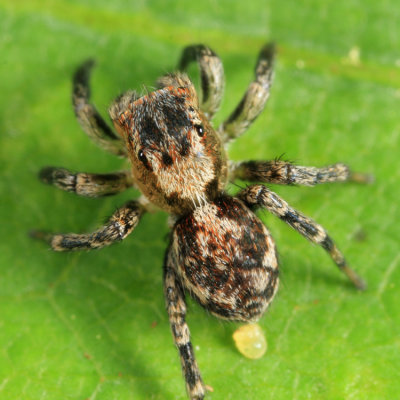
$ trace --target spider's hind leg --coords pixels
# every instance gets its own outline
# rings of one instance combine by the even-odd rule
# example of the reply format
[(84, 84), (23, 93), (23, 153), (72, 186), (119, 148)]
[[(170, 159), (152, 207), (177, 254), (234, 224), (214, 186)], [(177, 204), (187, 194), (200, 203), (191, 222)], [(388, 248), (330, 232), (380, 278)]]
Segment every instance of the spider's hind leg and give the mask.
[(220, 105), (224, 88), (224, 73), (222, 63), (220, 59), (216, 53), (208, 47), (203, 45), (191, 45), (184, 49), (177, 69), (184, 71), (191, 62), (197, 62), (200, 68), (200, 72), (202, 95), (200, 107), (206, 115), (208, 119), (212, 119), (214, 115), (217, 111)]
[(94, 174), (82, 172), (73, 172), (64, 168), (50, 167), (45, 167), (40, 171), (39, 176), (42, 182), (53, 185), (62, 190), (75, 193), (80, 196), (91, 197), (98, 197), (112, 195), (119, 193), (133, 186), (133, 180), (131, 171), (121, 171), (113, 173), (103, 174)]
[(114, 133), (114, 132), (104, 120), (93, 105), (89, 102), (90, 96), (90, 88), (89, 84), (90, 72), (94, 64), (94, 60), (88, 60), (79, 67), (76, 71), (73, 78), (73, 91), (72, 100), (76, 116), (81, 126), (87, 135), (99, 146), (112, 153), (119, 156), (126, 156), (126, 151), (121, 137)]
[(341, 252), (323, 227), (315, 222), (310, 218), (293, 209), (290, 205), (275, 193), (271, 191), (263, 185), (254, 185), (248, 187), (239, 193), (238, 197), (244, 201), (249, 207), (253, 208), (262, 207), (281, 219), (306, 238), (312, 242), (321, 246), (330, 256), (339, 269), (346, 275), (356, 288), (361, 290), (365, 289), (366, 285), (362, 278), (358, 276), (354, 270), (350, 268)]
[(236, 108), (228, 118), (223, 123), (219, 129), (224, 140), (228, 142), (240, 136), (246, 130), (262, 111), (269, 96), (273, 75), (273, 67), (275, 55), (275, 47), (274, 43), (268, 43), (261, 49), (255, 70), (255, 78), (250, 84), (244, 96)]
[(320, 168), (305, 166), (298, 166), (286, 161), (278, 160), (272, 160), (270, 161), (249, 161), (234, 163), (230, 169), (232, 172), (232, 180), (237, 179), (287, 185), (295, 184), (307, 186), (313, 186), (317, 184), (336, 182), (347, 182), (370, 183), (373, 179), (371, 175), (352, 172), (346, 164), (339, 163)]
[(187, 392), (191, 400), (200, 400), (204, 399), (205, 393), (205, 389), (195, 357), (193, 347), (190, 338), (190, 332), (186, 320), (186, 313), (187, 309), (186, 305), (184, 292), (174, 269), (170, 255), (167, 254), (164, 269), (164, 292), (171, 329), (174, 341), (180, 355), (182, 370), (186, 384)]

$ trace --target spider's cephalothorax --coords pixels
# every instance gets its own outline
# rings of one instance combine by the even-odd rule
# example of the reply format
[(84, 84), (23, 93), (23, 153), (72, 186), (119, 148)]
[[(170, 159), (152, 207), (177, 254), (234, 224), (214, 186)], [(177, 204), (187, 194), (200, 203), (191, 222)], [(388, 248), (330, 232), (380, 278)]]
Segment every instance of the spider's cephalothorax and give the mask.
[(209, 201), (216, 197), (218, 192), (224, 188), (227, 170), (222, 144), (220, 139), (199, 107), (196, 91), (186, 75), (179, 74), (166, 77), (159, 82), (168, 86), (137, 99), (130, 93), (121, 96), (110, 109), (110, 114), (117, 129), (123, 137), (133, 166), (132, 170), (135, 181), (142, 192), (150, 201), (169, 212), (181, 214)]
[(282, 160), (230, 162), (225, 157), (224, 148), (227, 143), (243, 133), (263, 109), (271, 88), (274, 45), (268, 44), (261, 50), (255, 71), (255, 77), (238, 106), (218, 129), (214, 130), (210, 122), (220, 104), (224, 85), (223, 69), (220, 59), (211, 49), (202, 45), (188, 46), (183, 53), (178, 69), (184, 70), (191, 61), (198, 62), (201, 74), (202, 97), (200, 102), (188, 76), (181, 72), (164, 76), (158, 81), (159, 89), (139, 98), (134, 91), (120, 95), (109, 110), (117, 134), (110, 128), (89, 101), (89, 72), (93, 62), (85, 62), (74, 75), (73, 102), (76, 115), (85, 132), (100, 146), (117, 155), (128, 157), (132, 165), (131, 170), (105, 174), (75, 173), (63, 168), (47, 167), (40, 172), (41, 179), (64, 190), (91, 197), (114, 194), (133, 186), (137, 187), (143, 194), (138, 200), (130, 201), (116, 211), (102, 228), (88, 234), (51, 234), (38, 231), (33, 232), (33, 236), (47, 241), (55, 251), (63, 251), (100, 248), (123, 239), (133, 231), (144, 212), (154, 210), (154, 205), (172, 213), (174, 222), (169, 246), (164, 260), (164, 292), (174, 341), (179, 351), (188, 394), (191, 399), (204, 399), (205, 390), (195, 358), (186, 319), (185, 293), (189, 294), (201, 305), (217, 317), (230, 320), (253, 321), (260, 318), (273, 298), (278, 288), (278, 265), (275, 244), (268, 230), (253, 212), (258, 208), (268, 210), (311, 241), (321, 246), (358, 289), (364, 288), (364, 282), (347, 264), (342, 254), (322, 226), (294, 209), (275, 193), (262, 184), (250, 185), (233, 198), (226, 193), (226, 183), (238, 179), (278, 184), (295, 184), (311, 186), (319, 183), (351, 181), (368, 182), (369, 176), (358, 173), (351, 173), (345, 164), (335, 164), (322, 168), (298, 166)]

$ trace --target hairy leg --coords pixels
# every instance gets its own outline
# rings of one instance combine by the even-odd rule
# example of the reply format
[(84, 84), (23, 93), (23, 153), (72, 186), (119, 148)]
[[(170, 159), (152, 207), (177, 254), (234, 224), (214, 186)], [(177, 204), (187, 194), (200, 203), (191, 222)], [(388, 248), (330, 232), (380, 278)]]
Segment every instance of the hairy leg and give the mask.
[(197, 62), (200, 69), (200, 73), (202, 93), (201, 105), (200, 106), (202, 110), (206, 115), (208, 119), (212, 119), (214, 115), (217, 111), (220, 105), (224, 88), (224, 73), (222, 63), (220, 59), (214, 51), (203, 45), (191, 45), (184, 49), (178, 66), (179, 70), (184, 71), (191, 62)]
[(236, 163), (232, 167), (232, 179), (237, 179), (287, 185), (296, 184), (308, 186), (312, 186), (319, 184), (333, 182), (341, 182), (350, 181), (362, 183), (368, 183), (372, 181), (372, 177), (368, 174), (356, 173), (351, 172), (347, 165), (339, 163), (320, 168), (314, 167), (296, 166), (289, 162), (278, 160), (273, 160), (269, 161), (248, 161)]
[(31, 232), (31, 236), (37, 239), (43, 240), (49, 244), (54, 251), (64, 251), (87, 250), (101, 248), (122, 240), (126, 238), (134, 229), (137, 225), (143, 212), (143, 208), (135, 201), (130, 201), (116, 211), (102, 227), (92, 233), (82, 234), (68, 233), (70, 234), (53, 234), (41, 231), (35, 231)]
[(263, 47), (259, 55), (255, 70), (255, 79), (250, 84), (244, 96), (236, 108), (223, 124), (220, 126), (219, 131), (226, 142), (238, 137), (244, 132), (257, 117), (264, 108), (265, 104), (269, 97), (270, 89), (272, 84), (273, 66), (275, 51), (275, 47), (273, 43), (269, 43)]
[(202, 400), (205, 395), (205, 387), (202, 381), (190, 339), (190, 331), (185, 319), (186, 317), (186, 303), (183, 289), (177, 277), (169, 255), (167, 253), (166, 262), (164, 269), (164, 291), (171, 329), (174, 341), (180, 355), (182, 369), (186, 385), (187, 392), (191, 400)]
[(322, 226), (318, 224), (308, 217), (295, 210), (285, 201), (275, 193), (271, 191), (263, 185), (253, 185), (240, 192), (238, 197), (251, 207), (260, 207), (264, 208), (281, 219), (310, 241), (319, 245), (327, 252), (335, 263), (347, 276), (357, 289), (361, 290), (365, 289), (365, 283), (348, 265), (343, 255)]
[(133, 179), (130, 171), (121, 171), (113, 173), (103, 174), (95, 174), (80, 172), (73, 172), (64, 168), (50, 167), (45, 167), (40, 171), (39, 176), (42, 182), (53, 185), (62, 190), (75, 193), (80, 196), (91, 197), (98, 197), (116, 194), (121, 192), (133, 186)]
[(112, 153), (119, 156), (126, 156), (126, 151), (122, 139), (117, 135), (113, 131), (104, 120), (93, 105), (89, 103), (90, 95), (90, 89), (89, 84), (90, 72), (94, 64), (94, 60), (88, 60), (79, 67), (76, 71), (73, 78), (73, 93), (72, 100), (76, 116), (81, 126), (87, 135), (99, 146)]

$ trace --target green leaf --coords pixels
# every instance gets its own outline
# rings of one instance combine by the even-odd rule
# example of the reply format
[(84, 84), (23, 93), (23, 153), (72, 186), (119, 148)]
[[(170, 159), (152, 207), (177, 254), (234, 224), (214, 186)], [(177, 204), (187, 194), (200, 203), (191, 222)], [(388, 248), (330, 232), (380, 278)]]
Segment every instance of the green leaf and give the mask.
[(312, 188), (273, 187), (282, 197), (326, 227), (356, 270), (369, 282), (368, 291), (356, 293), (320, 248), (311, 245), (271, 215), (260, 214), (277, 241), (281, 263), (281, 288), (272, 306), (260, 322), (268, 338), (268, 353), (257, 362), (242, 357), (236, 350), (231, 336), (238, 324), (219, 322), (190, 300), (188, 318), (197, 357), (205, 382), (214, 388), (211, 399), (395, 399), (400, 393), (399, 241), (400, 59), (399, 7), (397, 2), (349, 1), (211, 1), (193, 2), (77, 0), (0, 0), (0, 165), (1, 169), (0, 330), (0, 399), (186, 399), (178, 356), (172, 341), (162, 293), (162, 261), (167, 242), (167, 216), (163, 213), (146, 215), (134, 233), (121, 244), (89, 253), (56, 254), (28, 238), (27, 232), (34, 228), (68, 232), (93, 230), (125, 200), (138, 195), (134, 190), (108, 199), (82, 199), (41, 184), (36, 177), (41, 166), (54, 165), (82, 171), (107, 172), (123, 167), (122, 161), (102, 152), (85, 137), (76, 121), (70, 104), (72, 71), (83, 61), (93, 56), (98, 62), (92, 80), (93, 100), (104, 115), (114, 96), (127, 89), (142, 90), (175, 66), (182, 48), (189, 43), (208, 43), (223, 59), (227, 80), (225, 97), (217, 123), (235, 107), (252, 76), (255, 61), (261, 45), (272, 38), (278, 43), (279, 53), (274, 86), (266, 111), (243, 137), (231, 146), (232, 159), (271, 159), (280, 155), (304, 165), (322, 165), (343, 160), (355, 170), (375, 174), (374, 185), (334, 184)]

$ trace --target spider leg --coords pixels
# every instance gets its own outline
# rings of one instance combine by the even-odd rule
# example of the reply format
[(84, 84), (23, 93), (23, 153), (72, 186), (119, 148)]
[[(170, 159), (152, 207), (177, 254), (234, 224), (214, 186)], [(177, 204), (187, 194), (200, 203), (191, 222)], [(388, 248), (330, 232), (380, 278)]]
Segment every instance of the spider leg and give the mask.
[(237, 179), (270, 183), (287, 185), (296, 184), (308, 186), (313, 186), (317, 184), (336, 182), (344, 182), (349, 181), (361, 183), (370, 183), (373, 179), (369, 174), (355, 173), (351, 172), (347, 165), (339, 163), (320, 168), (315, 167), (297, 166), (289, 162), (278, 160), (271, 160), (269, 161), (246, 161), (233, 164), (231, 168), (233, 179)]
[(49, 244), (54, 251), (64, 251), (87, 250), (101, 248), (107, 246), (124, 239), (132, 232), (139, 222), (140, 217), (143, 212), (143, 208), (135, 201), (130, 201), (116, 211), (114, 213), (104, 225), (94, 232), (85, 234), (77, 234), (73, 233), (65, 234), (53, 234), (41, 231), (32, 231), (30, 235), (34, 238), (43, 240)]
[(90, 95), (90, 88), (89, 84), (90, 72), (94, 64), (94, 60), (88, 60), (79, 67), (76, 71), (73, 78), (73, 91), (72, 100), (76, 116), (81, 126), (87, 135), (99, 146), (112, 153), (119, 156), (126, 156), (126, 152), (122, 138), (117, 135), (108, 125), (101, 116), (93, 105), (89, 103)]
[(42, 182), (53, 185), (62, 190), (75, 193), (80, 196), (91, 197), (98, 197), (117, 194), (133, 186), (133, 182), (132, 173), (129, 171), (121, 171), (113, 173), (103, 174), (94, 174), (82, 172), (73, 172), (64, 168), (50, 167), (45, 167), (40, 171), (39, 176)]
[(272, 43), (267, 43), (261, 50), (255, 70), (255, 78), (250, 84), (245, 94), (236, 108), (228, 118), (223, 123), (219, 129), (223, 138), (227, 142), (238, 137), (244, 132), (263, 110), (267, 100), (268, 100), (273, 76), (273, 67), (275, 51), (275, 45)]
[(185, 48), (182, 53), (180, 61), (178, 66), (179, 70), (184, 71), (191, 62), (195, 61), (199, 64), (202, 93), (202, 97), (200, 107), (207, 117), (207, 118), (211, 120), (218, 109), (220, 105), (224, 89), (224, 73), (222, 63), (220, 59), (215, 52), (208, 47), (203, 45), (192, 45)]
[(319, 245), (328, 253), (340, 270), (344, 272), (357, 289), (363, 290), (366, 286), (365, 282), (350, 268), (341, 252), (322, 226), (318, 224), (308, 217), (295, 210), (285, 201), (275, 193), (271, 191), (263, 185), (252, 185), (239, 193), (238, 197), (242, 199), (249, 207), (260, 207), (264, 208), (285, 222), (310, 241)]
[(180, 355), (182, 370), (186, 384), (187, 392), (191, 400), (202, 400), (205, 395), (205, 387), (202, 381), (197, 363), (195, 357), (193, 347), (190, 340), (190, 333), (189, 328), (185, 319), (187, 310), (183, 288), (178, 279), (170, 257), (167, 253), (164, 269), (164, 291), (171, 329), (174, 341)]

